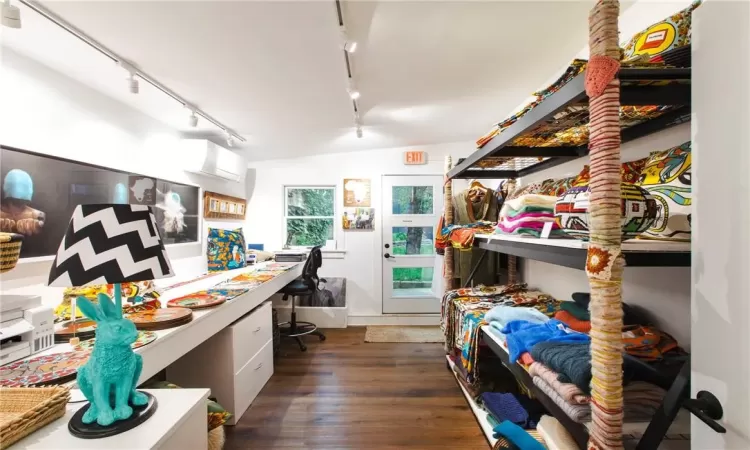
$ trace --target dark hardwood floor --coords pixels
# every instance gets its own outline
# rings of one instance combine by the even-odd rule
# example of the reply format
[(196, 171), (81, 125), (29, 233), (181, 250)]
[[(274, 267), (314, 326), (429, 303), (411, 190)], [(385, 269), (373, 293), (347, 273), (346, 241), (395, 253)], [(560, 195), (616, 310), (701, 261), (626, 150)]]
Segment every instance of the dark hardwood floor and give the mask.
[(281, 353), (275, 364), (274, 375), (235, 427), (227, 427), (226, 450), (245, 449), (431, 449), (472, 450), (487, 449), (487, 443), (451, 373), (447, 369), (441, 344), (426, 344), (364, 343), (365, 328), (326, 330), (328, 340), (320, 342), (314, 337), (307, 338), (308, 351), (302, 354), (294, 341), (283, 339)]

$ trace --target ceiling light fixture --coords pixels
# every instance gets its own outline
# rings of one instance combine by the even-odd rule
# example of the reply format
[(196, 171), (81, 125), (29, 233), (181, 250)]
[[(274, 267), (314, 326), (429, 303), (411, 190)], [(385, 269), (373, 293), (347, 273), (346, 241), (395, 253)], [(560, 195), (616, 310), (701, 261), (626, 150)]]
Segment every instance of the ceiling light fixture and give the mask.
[[(45, 6), (42, 2), (34, 0), (16, 0), (28, 9), (33, 11), (78, 39), (116, 64), (127, 61), (125, 59), (65, 20)], [(130, 82), (129, 87), (133, 92), (133, 85), (138, 85), (140, 81), (144, 81), (181, 105), (190, 104), (187, 100), (152, 76), (140, 69), (134, 69), (134, 74), (128, 78)], [(20, 27), (20, 11), (16, 13), (16, 8), (9, 6), (11, 0), (0, 0), (0, 17), (3, 26)], [(227, 126), (203, 110), (195, 109), (196, 114), (219, 130), (227, 130)], [(236, 133), (232, 133), (234, 139), (240, 142), (247, 142), (246, 138)]]
[(1, 11), (0, 12), (1, 17), (0, 22), (3, 26), (10, 28), (16, 29), (20, 29), (22, 26), (19, 8), (10, 4), (10, 0), (5, 0), (0, 6)]
[(340, 34), (341, 48), (345, 51), (349, 53), (355, 53), (357, 46), (357, 42), (349, 39), (345, 26), (340, 25)]
[(197, 127), (198, 123), (198, 117), (196, 114), (195, 110), (193, 110), (192, 109), (191, 114), (189, 117), (189, 126), (193, 128)]
[(348, 84), (347, 91), (349, 93), (350, 97), (352, 100), (356, 100), (360, 98), (360, 93), (357, 89), (354, 82), (353, 78), (350, 77), (348, 80)]
[(129, 90), (132, 94), (139, 94), (139, 81), (137, 77), (137, 71), (136, 67), (129, 63), (125, 61), (120, 61), (119, 64), (122, 68), (128, 72)]
[(232, 133), (227, 129), (226, 131), (225, 129), (226, 140), (227, 146), (231, 148), (232, 146), (233, 148), (234, 144), (233, 133)]
[(356, 132), (357, 138), (363, 138), (363, 129), (361, 125), (358, 125), (356, 128)]

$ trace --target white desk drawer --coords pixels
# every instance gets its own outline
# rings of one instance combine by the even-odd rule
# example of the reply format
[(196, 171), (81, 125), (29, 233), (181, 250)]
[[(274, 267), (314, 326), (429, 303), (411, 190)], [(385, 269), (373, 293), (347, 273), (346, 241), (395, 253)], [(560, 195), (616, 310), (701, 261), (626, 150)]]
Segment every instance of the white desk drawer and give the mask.
[(268, 341), (256, 355), (239, 371), (234, 380), (235, 392), (233, 416), (230, 421), (232, 425), (236, 424), (247, 409), (273, 374), (273, 345), (272, 341)]
[(267, 342), (272, 339), (272, 319), (271, 306), (270, 302), (266, 302), (248, 315), (234, 323), (230, 327), (232, 335), (233, 355), (233, 373), (238, 374), (241, 369), (256, 355)]

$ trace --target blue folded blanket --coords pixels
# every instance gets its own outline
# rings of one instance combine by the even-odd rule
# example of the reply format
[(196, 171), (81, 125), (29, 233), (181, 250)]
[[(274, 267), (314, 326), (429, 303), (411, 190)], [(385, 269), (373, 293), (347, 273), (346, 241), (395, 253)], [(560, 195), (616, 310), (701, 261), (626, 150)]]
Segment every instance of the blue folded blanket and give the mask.
[(514, 321), (510, 322), (504, 327), (502, 331), (506, 336), (506, 342), (508, 347), (510, 363), (515, 363), (523, 352), (530, 351), (533, 346), (541, 342), (590, 342), (590, 336), (568, 329), (562, 321), (552, 319), (543, 324), (537, 324), (526, 321)]
[(496, 328), (501, 329), (511, 321), (520, 320), (541, 324), (551, 320), (544, 314), (535, 308), (499, 305), (494, 307), (484, 315), (484, 320), (493, 326), (497, 322)]
[(484, 392), (481, 396), (484, 406), (494, 417), (498, 422), (509, 421), (523, 427), (529, 426), (529, 415), (526, 410), (512, 393), (506, 393)]

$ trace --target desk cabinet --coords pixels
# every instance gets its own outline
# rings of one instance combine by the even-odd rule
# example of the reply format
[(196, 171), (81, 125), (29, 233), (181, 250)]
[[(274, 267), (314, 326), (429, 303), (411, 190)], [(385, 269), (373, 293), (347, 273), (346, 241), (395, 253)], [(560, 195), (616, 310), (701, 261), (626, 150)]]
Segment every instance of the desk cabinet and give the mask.
[(167, 380), (183, 387), (198, 387), (209, 388), (213, 397), (233, 415), (228, 425), (234, 425), (251, 404), (273, 373), (272, 319), (270, 302), (266, 302), (215, 335), (168, 367), (167, 372)]

